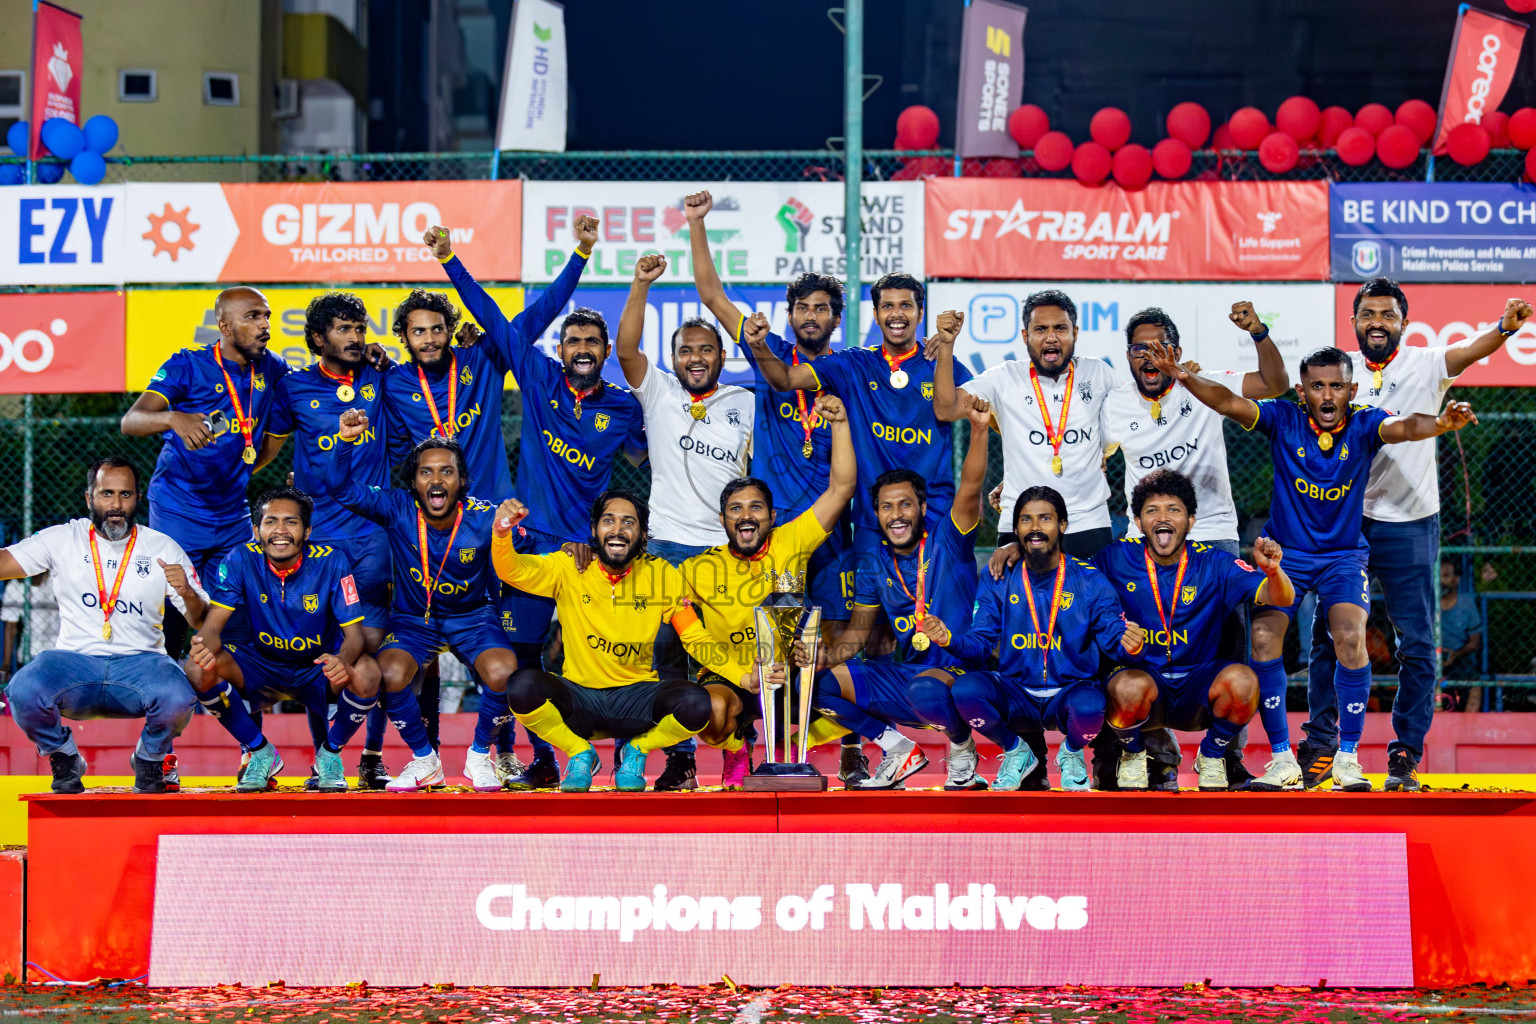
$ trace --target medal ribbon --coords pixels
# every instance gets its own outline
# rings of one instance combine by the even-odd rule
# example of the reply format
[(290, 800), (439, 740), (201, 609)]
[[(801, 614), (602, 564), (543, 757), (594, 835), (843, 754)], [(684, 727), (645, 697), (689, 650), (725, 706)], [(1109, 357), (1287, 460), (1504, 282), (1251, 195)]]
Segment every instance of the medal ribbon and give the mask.
[[(807, 400), (803, 391), (796, 391), (795, 395), (804, 439), (803, 452), (809, 458), (812, 443), (813, 423)], [(792, 350), (792, 365), (800, 365), (798, 346)]]
[(137, 530), (135, 525), (130, 531), (125, 549), (121, 557), (119, 567), (110, 593), (106, 591), (102, 562), (98, 550), (94, 524), (88, 531), (89, 544), (97, 582), (99, 605), (104, 613), (104, 626), (109, 627), (111, 618), (126, 575), (126, 569), (136, 542)]
[(634, 568), (634, 562), (630, 563), (621, 574), (615, 575), (609, 573), (606, 567), (598, 565), (610, 586), (610, 593), (611, 601), (617, 603), (617, 591), (620, 584), (630, 575)]
[(235, 390), (233, 381), (220, 355), (217, 342), (211, 346), (211, 351), (222, 373), (230, 400), (236, 416), (237, 424), (244, 439), (246, 448), (254, 451), (253, 433), (254, 423), (246, 418), (246, 409), (254, 410), (254, 381), (256, 373), (254, 365), (250, 366), (251, 377), (246, 408), (242, 407)]
[[(702, 395), (689, 391), (690, 405), (692, 406), (701, 404), (718, 391), (718, 384)], [(693, 418), (702, 419), (703, 415), (695, 413), (691, 412)]]
[[(426, 591), (426, 610), (424, 614), (424, 624), (429, 620), (435, 584), (433, 579), (429, 574), (429, 558), (426, 520), (423, 512), (418, 507), (418, 544), (422, 562), (423, 585)], [(447, 558), (450, 553), (464, 514), (464, 507), (461, 501), (457, 506), (455, 518), (438, 570), (437, 579), (440, 580)]]
[(1154, 601), (1167, 641), (1165, 648), (1168, 663), (1172, 664), (1172, 632), (1171, 628), (1189, 561), (1187, 544), (1181, 548), (1170, 606), (1166, 617), (1163, 612), (1158, 579), (1157, 566), (1151, 555), (1149, 547), (1150, 542), (1145, 542), (1144, 547), (1145, 563)]
[[(1339, 426), (1331, 430), (1325, 431), (1315, 423), (1309, 411), (1306, 422), (1316, 437), (1321, 438), (1325, 433), (1331, 436), (1336, 436), (1346, 428), (1348, 423), (1348, 416), (1342, 421)], [(1332, 444), (1330, 440), (1328, 447), (1331, 448)]]
[(1063, 440), (1068, 418), (1075, 373), (1075, 361), (1069, 369), (1066, 382), (1066, 389), (1061, 412), (1060, 431), (1053, 433), (1053, 425), (1036, 369), (1031, 363), (1030, 370), (1030, 377), (1037, 403), (1040, 409), (1048, 441), (1052, 447), (1053, 456), (1058, 457)]
[(592, 388), (580, 391), (571, 386), (567, 378), (564, 382), (567, 389), (574, 397), (574, 413), (577, 419), (581, 419), (582, 405), (583, 400), (595, 394), (602, 387), (601, 383), (594, 385)]
[(1386, 360), (1379, 362), (1373, 361), (1369, 359), (1365, 359), (1365, 363), (1368, 369), (1372, 370), (1374, 377), (1373, 383), (1379, 390), (1382, 372), (1394, 360), (1401, 351), (1401, 347), (1398, 347)]
[(880, 351), (890, 370), (891, 374), (895, 374), (903, 363), (908, 360), (919, 354), (922, 348), (918, 345), (914, 344), (912, 350), (901, 356), (893, 359), (889, 351), (882, 346)]
[(1150, 398), (1149, 401), (1151, 409), (1151, 413), (1154, 419), (1160, 418), (1162, 400), (1170, 394), (1174, 387), (1176, 382), (1171, 380), (1167, 388), (1157, 395)]
[(303, 557), (302, 551), (291, 568), (285, 570), (278, 568), (268, 557), (267, 564), (269, 568), (279, 580), (283, 595), (285, 597), (286, 580), (298, 572), (302, 565)]
[[(330, 371), (324, 366), (323, 362), (317, 362), (316, 365), (322, 375), (328, 379), (344, 385), (350, 386), (354, 384), (355, 377), (355, 373), (339, 374)], [(423, 386), (425, 390), (425, 382), (423, 379)]]
[(454, 438), (456, 425), (457, 372), (456, 353), (450, 355), (450, 363), (448, 389), (448, 425), (445, 427), (422, 367), (418, 363), (417, 371), (424, 398), (428, 406), (435, 424), (435, 432), (446, 438)]
[(1064, 585), (1066, 566), (1066, 557), (1064, 553), (1058, 553), (1058, 566), (1055, 578), (1047, 629), (1045, 633), (1041, 633), (1038, 613), (1035, 604), (1027, 566), (1021, 559), (1021, 576), (1037, 639), (1043, 637), (1044, 641), (1042, 649), (1042, 682), (1048, 685), (1048, 660), (1051, 649), (1051, 638), (1054, 633)]
[(919, 565), (917, 575), (915, 597), (905, 583), (894, 552), (892, 552), (892, 566), (897, 580), (906, 594), (914, 603), (913, 630), (917, 633), (917, 626), (925, 616), (925, 588), (926, 566), (924, 559), (926, 535), (919, 540), (918, 553)]

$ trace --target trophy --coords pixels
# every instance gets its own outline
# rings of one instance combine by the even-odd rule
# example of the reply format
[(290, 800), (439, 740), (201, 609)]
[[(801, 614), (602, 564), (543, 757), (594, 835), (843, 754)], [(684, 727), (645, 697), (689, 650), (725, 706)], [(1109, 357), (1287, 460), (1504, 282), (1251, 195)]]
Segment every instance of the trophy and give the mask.
[[(775, 591), (753, 612), (754, 621), (765, 744), (764, 758), (744, 780), (745, 791), (826, 791), (828, 780), (807, 761), (809, 722), (822, 608), (804, 608), (800, 595), (805, 575), (787, 572), (771, 575)], [(799, 670), (798, 702), (795, 698), (795, 687), (788, 684), (793, 648), (797, 640), (807, 645), (810, 665)], [(777, 664), (786, 668), (786, 681), (777, 683), (769, 681), (769, 671)], [(795, 739), (789, 731), (792, 721), (797, 725), (798, 751), (792, 749)], [(780, 756), (779, 733), (782, 728), (782, 760)], [(794, 704), (798, 704), (798, 718), (793, 715)]]

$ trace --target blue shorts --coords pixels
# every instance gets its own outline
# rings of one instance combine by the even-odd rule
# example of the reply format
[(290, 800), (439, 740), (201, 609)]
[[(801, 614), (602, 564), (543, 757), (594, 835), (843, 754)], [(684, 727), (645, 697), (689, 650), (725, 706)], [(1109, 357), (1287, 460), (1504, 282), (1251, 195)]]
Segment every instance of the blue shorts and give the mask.
[[(496, 604), (496, 610), (505, 643), (543, 645), (548, 634), (555, 607), (554, 599), (526, 593), (503, 583)], [(540, 555), (559, 551), (565, 541), (551, 534), (525, 528), (522, 535), (517, 538), (517, 546), (520, 553)]]
[[(855, 704), (872, 715), (896, 725), (905, 725), (920, 728), (930, 728), (929, 724), (919, 716), (911, 700), (909, 687), (917, 676), (938, 666), (852, 660), (845, 663), (854, 684)], [(945, 666), (942, 670), (954, 676), (968, 675), (987, 675)]]
[[(814, 552), (807, 566), (807, 605), (822, 607), (824, 620), (844, 622), (851, 618), (854, 601), (854, 576), (851, 555), (852, 544), (848, 524), (841, 521)], [(776, 520), (784, 524), (794, 517), (780, 509)]]
[(233, 547), (252, 541), (254, 534), (251, 520), (247, 517), (212, 525), (204, 519), (177, 514), (168, 510), (158, 510), (155, 504), (151, 503), (149, 513), (149, 527), (170, 536), (188, 554), (205, 590), (216, 580), (219, 566), (225, 556)]
[(1319, 611), (1325, 614), (1330, 607), (1339, 604), (1353, 604), (1369, 611), (1370, 604), (1367, 548), (1319, 555), (1287, 549), (1284, 554), (1283, 567), (1294, 585), (1295, 601), (1285, 612), (1290, 619), (1294, 619), (1304, 596), (1310, 592), (1317, 592)]
[(512, 650), (492, 607), (486, 606), (472, 611), (443, 617), (435, 615), (424, 624), (420, 615), (391, 609), (388, 633), (380, 650), (400, 649), (412, 656), (419, 666), (425, 666), (440, 653), (449, 651), (472, 671), (478, 658), (488, 650)]
[(330, 699), (330, 683), (318, 665), (307, 663), (292, 664), (279, 662), (266, 657), (253, 645), (226, 645), (225, 649), (229, 651), (243, 677), (241, 693), (249, 704), (260, 707), (269, 707), (281, 700), (290, 699), (298, 702), (325, 717)]
[(1096, 680), (1064, 681), (1060, 687), (1052, 691), (1039, 691), (1031, 692), (1015, 682), (1004, 681), (999, 673), (972, 672), (967, 674), (967, 680), (979, 676), (991, 676), (995, 681), (995, 702), (1010, 730), (1018, 734), (1051, 730), (1065, 734), (1067, 730), (1066, 700), (1069, 694), (1084, 688), (1098, 691), (1102, 701), (1104, 687)]
[(1144, 728), (1167, 727), (1195, 731), (1209, 726), (1210, 699), (1209, 691), (1217, 676), (1229, 666), (1243, 663), (1226, 660), (1220, 660), (1189, 666), (1174, 666), (1172, 670), (1154, 668), (1146, 665), (1126, 665), (1149, 673), (1157, 687), (1158, 694)]
[(325, 541), (315, 541), (312, 537), (312, 543), (329, 543), (347, 557), (362, 605), (363, 625), (368, 628), (384, 629), (388, 628), (392, 578), (391, 561), (387, 540), (381, 532), (376, 534)]

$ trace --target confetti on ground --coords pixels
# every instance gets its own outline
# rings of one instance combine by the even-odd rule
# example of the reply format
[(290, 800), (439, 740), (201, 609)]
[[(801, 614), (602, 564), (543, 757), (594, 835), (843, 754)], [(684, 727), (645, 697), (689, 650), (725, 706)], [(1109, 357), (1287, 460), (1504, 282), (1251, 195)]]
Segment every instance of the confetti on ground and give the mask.
[(1332, 1024), (1336, 1022), (1536, 1022), (1536, 988), (1479, 987), (1440, 991), (1375, 991), (1295, 988), (1239, 989), (1192, 987), (1184, 990), (1069, 987), (1046, 989), (951, 989), (733, 988), (723, 983), (702, 988), (675, 987), (538, 989), (460, 988), (426, 985), (418, 989), (372, 989), (363, 984), (323, 989), (259, 988), (151, 989), (135, 984), (0, 987), (0, 1019), (213, 1024), (224, 1021), (300, 1024), (416, 1024), (421, 1021), (484, 1024), (785, 1024), (806, 1020), (855, 1024), (1205, 1024)]

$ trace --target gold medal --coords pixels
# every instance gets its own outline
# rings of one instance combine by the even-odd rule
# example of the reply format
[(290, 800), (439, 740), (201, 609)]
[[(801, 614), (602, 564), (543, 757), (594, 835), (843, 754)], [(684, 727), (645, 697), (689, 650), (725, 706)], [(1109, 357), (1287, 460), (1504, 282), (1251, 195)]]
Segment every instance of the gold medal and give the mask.
[(902, 389), (906, 387), (909, 381), (909, 375), (903, 370), (898, 369), (892, 372), (889, 379), (890, 385), (896, 389)]
[(256, 449), (248, 444), (243, 450), (242, 454), (242, 458), (245, 463), (249, 465), (253, 464), (256, 460)]
[(1373, 389), (1378, 392), (1381, 390), (1383, 383), (1383, 374), (1382, 370), (1378, 369), (1373, 371)]
[(336, 388), (336, 396), (343, 402), (350, 402), (354, 400), (355, 396), (355, 390), (351, 385), (343, 383)]
[(1053, 455), (1051, 462), (1051, 468), (1054, 475), (1059, 476), (1063, 475), (1063, 459), (1058, 455)]
[(1160, 401), (1156, 399), (1152, 399), (1150, 407), (1150, 413), (1153, 420), (1158, 421), (1162, 419), (1162, 413)]
[(699, 401), (694, 401), (690, 406), (690, 415), (695, 420), (703, 420), (707, 414), (707, 410), (703, 402)]
[(1318, 434), (1318, 446), (1324, 453), (1329, 451), (1334, 447), (1334, 442), (1332, 434), (1327, 432)]
[(813, 453), (813, 447), (809, 438), (807, 438), (802, 447), (802, 455), (806, 458), (811, 458)]
[(109, 622), (103, 622), (101, 633), (103, 641), (111, 641), (112, 629)]
[(914, 631), (911, 640), (911, 645), (913, 649), (919, 652), (925, 651), (930, 648), (931, 641), (928, 635), (919, 631)]

